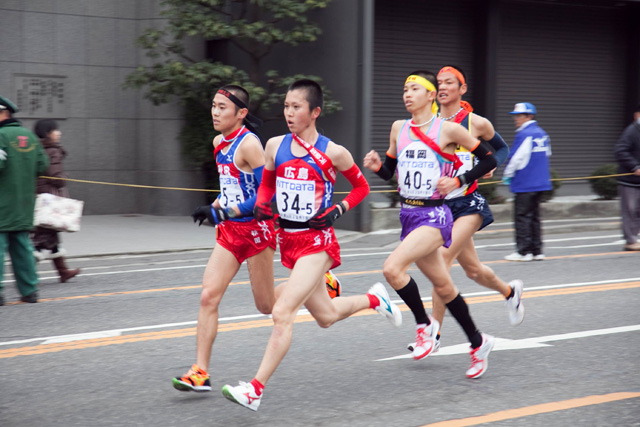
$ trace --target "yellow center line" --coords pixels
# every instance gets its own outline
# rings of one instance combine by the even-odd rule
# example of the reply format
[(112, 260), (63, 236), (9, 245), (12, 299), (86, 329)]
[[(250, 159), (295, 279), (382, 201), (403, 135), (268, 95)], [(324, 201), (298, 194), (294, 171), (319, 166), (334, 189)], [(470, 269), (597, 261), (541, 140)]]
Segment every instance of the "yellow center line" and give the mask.
[(518, 418), (588, 406), (618, 401), (628, 399), (632, 399), (640, 397), (640, 392), (620, 392), (601, 395), (595, 395), (561, 401), (552, 402), (514, 409), (496, 412), (480, 416), (439, 422), (421, 426), (422, 427), (464, 427)]
[[(107, 337), (73, 341), (61, 343), (43, 344), (31, 346), (11, 348), (4, 350), (0, 350), (0, 359), (65, 351), (155, 340), (187, 337), (196, 335), (196, 327), (125, 335), (114, 337)], [(640, 281), (559, 289), (532, 291), (525, 291), (523, 298), (533, 298), (596, 292), (631, 289), (640, 287)], [(227, 332), (268, 327), (273, 325), (272, 318), (239, 322), (219, 324), (218, 332)], [(467, 304), (476, 304), (503, 301), (504, 297), (499, 295), (464, 298)], [(295, 323), (305, 323), (315, 321), (311, 315), (300, 315), (295, 318)], [(356, 313), (351, 317), (377, 315), (374, 311), (366, 309)], [(410, 311), (406, 305), (399, 305), (401, 311)], [(424, 303), (426, 308), (431, 308), (431, 302)]]

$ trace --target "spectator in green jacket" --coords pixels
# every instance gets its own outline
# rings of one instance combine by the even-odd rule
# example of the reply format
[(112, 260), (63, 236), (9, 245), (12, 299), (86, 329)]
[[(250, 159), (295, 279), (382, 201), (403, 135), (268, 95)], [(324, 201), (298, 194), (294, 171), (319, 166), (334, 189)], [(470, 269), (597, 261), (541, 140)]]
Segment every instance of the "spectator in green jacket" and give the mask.
[(7, 249), (11, 257), (15, 280), (23, 302), (34, 303), (38, 301), (38, 279), (34, 255), (29, 233), (33, 228), (36, 178), (46, 170), (49, 164), (49, 160), (38, 138), (29, 130), (21, 126), (19, 121), (12, 117), (19, 109), (9, 100), (0, 95), (0, 189), (0, 259), (0, 305), (4, 305), (2, 280), (4, 271), (4, 255)]

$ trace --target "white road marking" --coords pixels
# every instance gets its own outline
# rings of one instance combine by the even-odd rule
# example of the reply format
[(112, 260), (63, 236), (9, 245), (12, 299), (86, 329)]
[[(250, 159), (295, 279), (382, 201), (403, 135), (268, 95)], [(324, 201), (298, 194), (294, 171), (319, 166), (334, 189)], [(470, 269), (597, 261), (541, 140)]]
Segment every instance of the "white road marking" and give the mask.
[[(493, 351), (514, 350), (543, 347), (552, 347), (547, 342), (566, 340), (596, 336), (638, 331), (640, 330), (640, 325), (631, 325), (627, 326), (577, 332), (514, 340), (497, 338), (494, 346)], [(439, 351), (430, 357), (460, 354), (465, 354), (469, 353), (469, 345), (467, 343), (443, 347), (441, 347)], [(402, 355), (375, 360), (378, 361), (385, 361), (412, 358), (412, 354), (408, 353)]]
[[(598, 236), (580, 237), (576, 237), (556, 239), (544, 239), (543, 242), (544, 244), (570, 241), (589, 240), (601, 239), (620, 238), (620, 234), (616, 234), (614, 235)], [(492, 247), (497, 247), (512, 246), (515, 244), (512, 242), (506, 243), (483, 245), (475, 245), (476, 249), (480, 249)], [(557, 247), (563, 249), (568, 247)]]
[[(185, 322), (151, 325), (137, 327), (99, 331), (75, 334), (33, 338), (29, 339), (0, 342), (0, 346), (22, 344), (41, 341), (58, 343), (62, 342), (104, 337), (117, 336), (126, 332), (131, 332), (196, 325), (198, 321), (187, 321)], [(579, 282), (577, 283), (530, 287), (525, 288), (525, 294), (528, 291), (575, 287), (580, 286), (592, 286), (613, 283), (620, 283), (640, 281), (640, 277), (629, 278), (588, 282)], [(255, 314), (244, 315), (224, 317), (219, 319), (219, 323), (241, 320), (252, 319), (265, 319), (271, 317), (271, 315)], [(464, 294), (465, 298), (471, 297), (492, 295), (499, 294), (495, 291), (485, 291), (481, 292), (469, 293)], [(298, 311), (297, 315), (306, 315), (310, 313), (305, 308)], [(424, 297), (422, 301), (431, 301), (431, 297)], [(394, 303), (399, 304), (404, 303), (400, 300), (393, 300)], [(464, 348), (468, 348), (467, 344)], [(500, 344), (503, 346), (507, 344)]]
[[(42, 344), (67, 342), (88, 339), (119, 336), (124, 333), (156, 329), (161, 329), (188, 326), (196, 325), (198, 321), (188, 321), (186, 322), (172, 323), (135, 327), (91, 332), (75, 334), (35, 338), (29, 339), (0, 342), (0, 346), (7, 345), (23, 344), (33, 342), (44, 341)], [(237, 320), (242, 320), (258, 318), (266, 318), (270, 316), (259, 314), (248, 315), (220, 318), (218, 322)]]

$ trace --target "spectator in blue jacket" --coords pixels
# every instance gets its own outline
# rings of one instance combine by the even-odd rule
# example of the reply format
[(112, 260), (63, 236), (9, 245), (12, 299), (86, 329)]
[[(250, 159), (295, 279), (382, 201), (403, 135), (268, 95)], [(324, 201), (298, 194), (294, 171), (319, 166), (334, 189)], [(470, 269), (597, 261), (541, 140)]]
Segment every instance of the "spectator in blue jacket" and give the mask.
[(522, 261), (543, 260), (539, 207), (543, 193), (552, 189), (549, 160), (551, 154), (550, 139), (546, 132), (540, 127), (535, 119), (537, 112), (536, 108), (532, 103), (516, 103), (514, 110), (509, 113), (513, 116), (516, 129), (516, 134), (503, 176), (503, 181), (510, 186), (510, 190), (515, 194), (514, 212), (516, 245), (517, 251), (504, 258), (510, 261)]

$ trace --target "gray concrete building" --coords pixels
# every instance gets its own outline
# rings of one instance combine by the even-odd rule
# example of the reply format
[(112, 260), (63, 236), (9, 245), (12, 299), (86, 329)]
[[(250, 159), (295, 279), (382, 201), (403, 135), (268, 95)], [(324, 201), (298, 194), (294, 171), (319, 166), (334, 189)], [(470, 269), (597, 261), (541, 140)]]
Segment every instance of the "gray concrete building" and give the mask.
[[(587, 176), (600, 164), (613, 162), (612, 148), (622, 128), (631, 121), (630, 108), (640, 101), (640, 0), (448, 0), (334, 0), (327, 9), (312, 14), (325, 31), (317, 44), (274, 52), (267, 67), (279, 69), (282, 75), (302, 73), (320, 75), (344, 108), (340, 113), (319, 119), (320, 131), (351, 150), (358, 164), (371, 147), (384, 154), (392, 121), (406, 116), (401, 97), (404, 76), (415, 68), (437, 71), (444, 64), (456, 64), (465, 69), (471, 88), (466, 98), (479, 114), (489, 118), (510, 144), (514, 126), (508, 113), (516, 102), (531, 101), (538, 107), (538, 119), (551, 138), (553, 150), (552, 166), (562, 177)], [(40, 94), (40, 104), (27, 94), (34, 88), (62, 86), (63, 108), (52, 114), (60, 116), (64, 143), (70, 153), (65, 165), (70, 177), (89, 180), (174, 187), (203, 188), (199, 169), (183, 159), (177, 136), (182, 124), (180, 106), (174, 103), (157, 107), (144, 100), (138, 91), (121, 89), (125, 76), (138, 66), (150, 63), (133, 42), (144, 28), (161, 25), (158, 0), (0, 0), (0, 27), (4, 36), (0, 46), (0, 93), (13, 98), (22, 96), (31, 109), (19, 115), (28, 126), (57, 105), (53, 99), (59, 92)], [(199, 193), (117, 187), (74, 183), (69, 186), (73, 196), (86, 201), (86, 214), (121, 214), (138, 213), (162, 215), (186, 214), (203, 199)], [(371, 212), (367, 202), (341, 220), (340, 227), (368, 230)], [(195, 40), (190, 47), (191, 55), (204, 57), (206, 43)], [(287, 132), (283, 124), (268, 124), (263, 137)], [(370, 176), (370, 183), (378, 189), (386, 187), (376, 176)], [(349, 189), (345, 179), (339, 179), (337, 191)], [(378, 193), (367, 200), (385, 200)], [(230, 61), (242, 63), (242, 57), (229, 57)]]
[[(157, 0), (0, 0), (0, 26), (3, 36), (0, 45), (0, 93), (16, 101), (22, 110), (17, 116), (29, 128), (37, 119), (51, 117), (58, 121), (63, 133), (62, 142), (69, 153), (64, 165), (70, 178), (104, 182), (175, 187), (203, 188), (195, 167), (184, 161), (176, 137), (182, 125), (181, 108), (177, 103), (155, 106), (145, 100), (138, 91), (122, 88), (126, 76), (140, 65), (149, 64), (143, 52), (135, 46), (135, 40), (144, 28), (161, 25)], [(162, 190), (151, 190), (72, 182), (69, 186), (72, 197), (85, 200), (85, 214), (120, 214), (139, 213), (159, 215), (189, 214), (201, 199), (197, 193)], [(193, 50), (204, 51), (196, 45)]]

